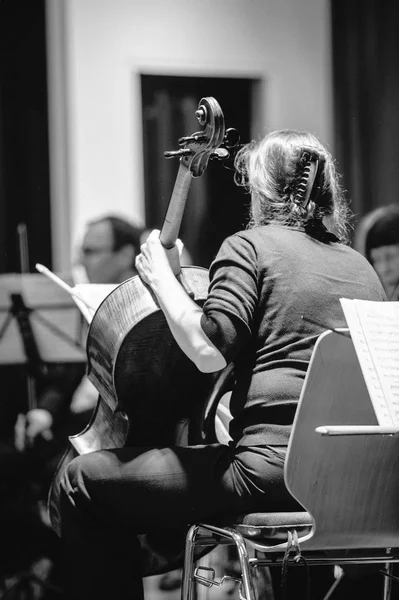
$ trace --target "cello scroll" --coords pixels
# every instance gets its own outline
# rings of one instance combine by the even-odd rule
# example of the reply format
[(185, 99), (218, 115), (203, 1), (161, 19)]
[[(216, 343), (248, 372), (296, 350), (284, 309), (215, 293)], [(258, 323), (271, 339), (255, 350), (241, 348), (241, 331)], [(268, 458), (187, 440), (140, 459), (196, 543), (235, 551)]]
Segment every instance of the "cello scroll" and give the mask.
[(224, 117), (220, 106), (216, 100), (212, 97), (202, 98), (195, 113), (199, 123), (204, 129), (189, 136), (181, 137), (178, 142), (182, 149), (175, 151), (165, 151), (163, 155), (167, 158), (171, 158), (176, 156), (181, 158), (181, 164), (190, 172), (193, 177), (198, 177), (202, 175), (207, 167), (209, 160), (213, 157), (215, 149), (221, 145), (224, 139), (225, 131)]

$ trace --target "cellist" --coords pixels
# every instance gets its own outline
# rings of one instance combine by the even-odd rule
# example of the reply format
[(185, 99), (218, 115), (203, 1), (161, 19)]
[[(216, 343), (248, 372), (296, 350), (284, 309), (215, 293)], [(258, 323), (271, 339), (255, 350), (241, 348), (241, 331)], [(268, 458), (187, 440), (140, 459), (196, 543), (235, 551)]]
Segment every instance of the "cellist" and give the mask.
[(179, 261), (179, 247), (164, 250), (157, 230), (151, 233), (135, 262), (139, 275), (155, 294), (175, 339), (182, 350), (202, 372), (215, 372), (233, 362), (236, 381), (230, 404), (233, 418), (230, 425), (231, 443), (181, 447), (128, 447), (94, 452), (77, 457), (70, 463), (62, 480), (61, 511), (67, 596), (70, 600), (143, 599), (138, 534), (150, 531), (166, 531), (186, 527), (190, 522), (250, 511), (296, 510), (298, 506), (285, 487), (283, 476), (284, 461), (294, 415), (311, 354), (318, 337), (324, 330), (346, 326), (339, 301), (340, 297), (385, 301), (385, 293), (376, 274), (366, 259), (348, 246), (348, 207), (341, 190), (333, 159), (327, 149), (312, 133), (281, 129), (243, 146), (235, 158), (237, 183), (246, 187), (251, 196), (251, 219), (248, 228), (225, 239), (211, 266), (208, 297), (202, 308), (192, 301), (180, 284), (170, 265)]

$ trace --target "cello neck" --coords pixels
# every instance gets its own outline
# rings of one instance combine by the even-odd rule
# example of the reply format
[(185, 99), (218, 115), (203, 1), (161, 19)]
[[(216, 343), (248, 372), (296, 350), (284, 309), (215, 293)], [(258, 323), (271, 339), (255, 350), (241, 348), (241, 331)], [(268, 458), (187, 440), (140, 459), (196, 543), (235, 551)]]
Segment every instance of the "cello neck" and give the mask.
[(175, 244), (178, 237), (185, 207), (192, 176), (190, 169), (181, 161), (171, 197), (160, 234), (160, 240), (163, 246), (168, 249), (172, 248)]
[(180, 138), (179, 143), (180, 149), (176, 151), (170, 151), (164, 152), (165, 158), (180, 157), (179, 169), (160, 235), (161, 244), (168, 250), (176, 244), (192, 177), (200, 177), (204, 172), (211, 157), (216, 156), (215, 151), (223, 143), (225, 132), (224, 119), (222, 111), (216, 100), (212, 97), (205, 97), (200, 101), (196, 114), (197, 120), (204, 129), (189, 136)]

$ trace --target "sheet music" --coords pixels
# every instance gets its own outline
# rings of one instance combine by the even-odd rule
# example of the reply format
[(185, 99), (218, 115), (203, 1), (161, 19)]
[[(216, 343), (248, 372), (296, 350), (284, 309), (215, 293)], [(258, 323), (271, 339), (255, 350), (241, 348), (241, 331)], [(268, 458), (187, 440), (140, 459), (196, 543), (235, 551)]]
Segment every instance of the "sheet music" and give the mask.
[(399, 302), (381, 302), (341, 299), (341, 302), (367, 387), (380, 425), (399, 425)]
[(72, 287), (42, 264), (36, 263), (36, 269), (43, 274), (65, 291), (71, 296), (89, 325), (95, 313), (101, 303), (119, 284), (93, 284), (89, 283), (85, 284), (77, 284)]

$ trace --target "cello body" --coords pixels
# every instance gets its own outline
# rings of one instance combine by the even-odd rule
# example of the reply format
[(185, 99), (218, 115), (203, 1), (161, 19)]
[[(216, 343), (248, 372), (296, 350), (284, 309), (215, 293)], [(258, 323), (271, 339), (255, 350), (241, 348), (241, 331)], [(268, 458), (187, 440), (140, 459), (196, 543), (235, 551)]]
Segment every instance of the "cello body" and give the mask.
[[(91, 325), (87, 342), (88, 364), (88, 377), (99, 391), (101, 397), (115, 411), (124, 411), (129, 421), (127, 443), (137, 446), (173, 444), (176, 439), (176, 427), (180, 421), (193, 418), (198, 412), (198, 407), (203, 407), (207, 392), (214, 382), (214, 375), (201, 373), (180, 349), (174, 339), (164, 316), (151, 290), (136, 276), (119, 286), (99, 308)], [(202, 305), (206, 297), (209, 282), (207, 270), (196, 267), (182, 267), (180, 282), (197, 304)], [(112, 334), (109, 326), (112, 322)], [(119, 315), (117, 322), (114, 315)]]

